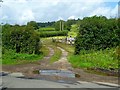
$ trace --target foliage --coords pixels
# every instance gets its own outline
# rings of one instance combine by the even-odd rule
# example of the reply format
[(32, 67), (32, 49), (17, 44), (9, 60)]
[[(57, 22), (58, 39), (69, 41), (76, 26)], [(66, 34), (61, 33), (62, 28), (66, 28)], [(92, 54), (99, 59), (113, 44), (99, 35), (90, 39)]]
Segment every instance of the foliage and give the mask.
[(43, 54), (38, 55), (36, 54), (30, 54), (20, 53), (16, 53), (14, 50), (10, 49), (5, 49), (4, 47), (3, 51), (2, 60), (2, 64), (9, 65), (22, 64), (34, 62), (42, 59), (43, 58)]
[(57, 47), (58, 46), (66, 50), (69, 54), (73, 54), (74, 52), (74, 46), (69, 45), (65, 43), (57, 43)]
[(42, 44), (41, 51), (44, 56), (48, 56), (49, 54), (49, 50), (47, 46), (43, 45)]
[(31, 54), (33, 53), (38, 54), (40, 53), (39, 49), (40, 50), (41, 43), (40, 42), (39, 35), (36, 33), (35, 32), (33, 28), (34, 27), (26, 26), (17, 26), (19, 25), (12, 26), (8, 25), (4, 25), (3, 27), (2, 34), (3, 32), (2, 37), (2, 41), (3, 47), (7, 48), (8, 49), (12, 49), (16, 51), (16, 53), (25, 53)]
[(114, 48), (112, 49), (107, 49), (98, 51), (92, 50), (88, 51), (84, 50), (81, 50), (80, 55), (72, 55), (69, 57), (69, 61), (71, 62), (74, 67), (81, 68), (99, 68), (106, 69), (110, 70), (112, 68), (116, 70), (118, 70), (119, 66), (118, 68), (118, 60), (114, 55), (115, 50)]
[(75, 54), (79, 54), (81, 52), (79, 51), (84, 49), (87, 50), (94, 49), (101, 50), (99, 49), (104, 49), (112, 47), (115, 47), (120, 44), (120, 28), (118, 26), (118, 21), (115, 19), (107, 19), (106, 17), (102, 16), (95, 16), (91, 17), (87, 17), (82, 20), (80, 26), (79, 32), (76, 39), (75, 44)]
[(59, 60), (61, 56), (62, 53), (63, 52), (54, 45), (52, 47), (54, 50), (54, 54), (50, 59), (51, 64), (52, 63)]
[(78, 32), (78, 25), (77, 24), (73, 24), (72, 26), (71, 24), (71, 29), (68, 33), (68, 37), (73, 36), (71, 37), (76, 37)]
[(39, 28), (37, 23), (35, 21), (31, 21), (27, 23), (28, 24), (26, 25), (31, 27), (31, 25), (34, 29), (35, 30)]
[(53, 27), (53, 26), (55, 22), (54, 21), (52, 22), (39, 22), (37, 23), (40, 28), (43, 27)]
[(76, 24), (76, 20), (74, 19), (70, 19), (66, 21), (65, 24), (65, 29), (70, 31), (71, 27), (71, 25)]
[(65, 30), (63, 31), (48, 31), (50, 32), (47, 31), (39, 32), (40, 37), (47, 37), (60, 36), (66, 36), (68, 32), (69, 31)]
[(39, 28), (38, 30), (39, 32), (44, 31), (55, 31), (55, 28), (47, 27), (43, 27), (45, 28)]
[(116, 49), (115, 54), (116, 58), (120, 60), (120, 47), (119, 45)]
[(54, 26), (54, 27), (56, 31), (65, 30), (65, 23), (64, 25), (65, 21), (61, 20), (57, 21), (56, 21), (53, 26)]

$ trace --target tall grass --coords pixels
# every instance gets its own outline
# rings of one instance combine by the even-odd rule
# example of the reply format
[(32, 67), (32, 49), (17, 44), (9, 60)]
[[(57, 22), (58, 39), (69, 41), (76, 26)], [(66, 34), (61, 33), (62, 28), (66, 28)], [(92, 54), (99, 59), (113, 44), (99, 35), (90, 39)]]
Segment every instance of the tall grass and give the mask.
[(39, 55), (33, 54), (19, 53), (15, 53), (15, 51), (13, 50), (6, 50), (5, 53), (2, 54), (2, 64), (7, 65), (11, 65), (20, 64), (31, 63), (42, 59), (44, 55), (42, 53)]
[(84, 50), (80, 52), (80, 55), (75, 55), (69, 56), (69, 60), (72, 64), (74, 67), (81, 68), (101, 68), (110, 70), (112, 68), (118, 70), (118, 60), (115, 55), (115, 53), (114, 55), (115, 49), (105, 49), (107, 50), (93, 51), (95, 50), (87, 51)]

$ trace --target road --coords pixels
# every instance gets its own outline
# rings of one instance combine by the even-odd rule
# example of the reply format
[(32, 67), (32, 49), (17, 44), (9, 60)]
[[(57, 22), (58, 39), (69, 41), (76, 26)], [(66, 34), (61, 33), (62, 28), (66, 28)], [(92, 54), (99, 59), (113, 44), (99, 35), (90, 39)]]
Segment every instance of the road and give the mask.
[(107, 89), (114, 88), (116, 87), (106, 85), (102, 85), (90, 82), (79, 81), (76, 83), (71, 84), (65, 83), (61, 83), (50, 81), (35, 79), (30, 79), (18, 78), (14, 76), (6, 75), (8, 76), (1, 76), (2, 78), (2, 85), (3, 87), (12, 88), (106, 88), (105, 90)]
[[(4, 76), (0, 76), (0, 78), (2, 82), (1, 82), (3, 87), (12, 88), (86, 88), (83, 90), (87, 90), (87, 88), (92, 88), (92, 90), (96, 90), (96, 88), (105, 88), (105, 90), (110, 90), (110, 87), (113, 90), (113, 88), (117, 87), (117, 85), (112, 84), (108, 84), (101, 82), (103, 83), (95, 82), (90, 82), (78, 80), (79, 81), (69, 84), (71, 83), (67, 83), (62, 81), (59, 82), (51, 81), (49, 77), (49, 80), (36, 79), (32, 79), (18, 78), (16, 78), (20, 76), (15, 77), (17, 76), (13, 75), (8, 75), (10, 74)], [(18, 71), (22, 73), (22, 70), (29, 71), (33, 72), (32, 71), (32, 68), (34, 71), (37, 66), (39, 67), (39, 71), (41, 69), (52, 69), (65, 70), (69, 70), (69, 69), (71, 70), (72, 68), (70, 64), (67, 60), (67, 52), (61, 48), (59, 46), (58, 48), (62, 51), (62, 55), (60, 59), (60, 60), (57, 61), (52, 64), (49, 64), (49, 60), (50, 56), (51, 56), (55, 53), (54, 52), (51, 47), (50, 49), (49, 47), (50, 51), (50, 55), (47, 57), (45, 57), (45, 60), (42, 60), (40, 65), (28, 65), (30, 64), (23, 66), (25, 65), (20, 65), (22, 66), (12, 68), (12, 70), (16, 70), (13, 72), (18, 72)], [(80, 75), (81, 73), (81, 78), (91, 79), (89, 78), (91, 78), (90, 74), (87, 74), (87, 75), (81, 72)], [(7, 70), (11, 70), (9, 66), (7, 69)], [(29, 75), (31, 74), (29, 73), (28, 73)], [(94, 77), (93, 74), (92, 77)], [(102, 78), (103, 79), (106, 77)], [(17, 75), (19, 75), (18, 73)]]

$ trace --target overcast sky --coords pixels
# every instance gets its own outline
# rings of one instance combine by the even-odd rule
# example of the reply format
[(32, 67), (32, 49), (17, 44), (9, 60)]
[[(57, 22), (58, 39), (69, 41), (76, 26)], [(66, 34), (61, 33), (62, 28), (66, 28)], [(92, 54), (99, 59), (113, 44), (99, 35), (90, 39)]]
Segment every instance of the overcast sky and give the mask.
[(0, 2), (0, 23), (20, 24), (25, 24), (29, 21), (34, 21), (43, 22), (50, 21), (54, 21), (62, 19), (64, 20), (71, 19), (75, 19), (79, 18), (82, 19), (83, 17), (97, 15), (103, 15), (109, 18), (112, 17), (116, 17), (118, 14), (118, 1), (120, 0), (3, 0), (3, 3)]

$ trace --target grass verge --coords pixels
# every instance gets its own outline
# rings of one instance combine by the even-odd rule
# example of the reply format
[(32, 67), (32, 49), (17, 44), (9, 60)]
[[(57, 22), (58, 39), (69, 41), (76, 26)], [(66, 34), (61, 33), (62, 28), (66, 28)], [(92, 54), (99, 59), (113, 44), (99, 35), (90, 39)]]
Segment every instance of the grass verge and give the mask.
[(44, 55), (42, 54), (38, 55), (32, 54), (27, 54), (19, 53), (15, 53), (15, 52), (11, 50), (2, 55), (2, 64), (5, 65), (13, 65), (20, 64), (33, 63), (34, 62), (42, 59)]
[(94, 50), (87, 52), (89, 51), (81, 51), (81, 54), (79, 55), (73, 55), (69, 56), (69, 59), (70, 63), (74, 66), (72, 67), (79, 68), (100, 68), (109, 70), (114, 69), (114, 70), (118, 70), (118, 59), (114, 57), (114, 50), (116, 49), (110, 49), (108, 50), (107, 48), (106, 50), (94, 51)]
[(41, 49), (42, 53), (38, 55), (34, 54), (30, 54), (20, 53), (15, 53), (15, 51), (11, 50), (6, 50), (4, 54), (2, 54), (2, 60), (1, 61), (3, 65), (13, 65), (20, 64), (33, 63), (43, 59), (43, 57), (48, 55), (49, 53), (49, 51), (46, 46), (43, 46)]

